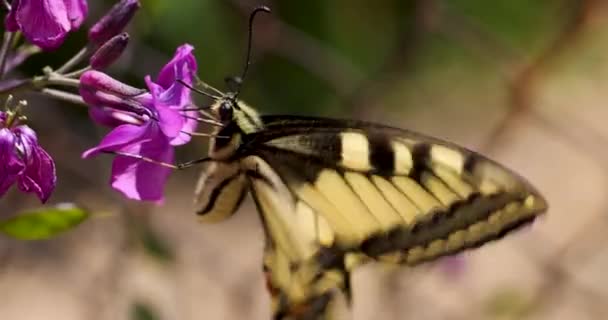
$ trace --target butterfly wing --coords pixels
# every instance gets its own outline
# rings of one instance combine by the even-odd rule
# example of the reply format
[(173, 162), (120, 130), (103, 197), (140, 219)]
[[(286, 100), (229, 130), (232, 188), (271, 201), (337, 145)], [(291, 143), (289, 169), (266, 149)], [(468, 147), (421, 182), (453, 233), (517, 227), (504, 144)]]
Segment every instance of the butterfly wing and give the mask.
[(241, 154), (248, 169), (252, 192), (264, 224), (268, 241), (265, 256), (265, 265), (278, 319), (283, 314), (298, 318), (321, 318), (327, 314), (332, 295), (337, 291), (348, 291), (349, 270), (370, 259), (413, 265), (472, 248), (501, 237), (510, 231), (532, 221), (547, 208), (545, 200), (527, 181), (502, 166), (478, 154), (453, 144), (407, 131), (364, 122), (285, 116), (262, 117), (266, 129), (246, 136)]

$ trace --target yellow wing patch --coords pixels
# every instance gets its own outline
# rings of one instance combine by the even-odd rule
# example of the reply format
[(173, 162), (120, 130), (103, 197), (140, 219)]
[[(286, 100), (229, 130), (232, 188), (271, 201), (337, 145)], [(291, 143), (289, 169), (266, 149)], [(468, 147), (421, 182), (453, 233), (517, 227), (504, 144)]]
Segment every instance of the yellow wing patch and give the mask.
[[(374, 233), (380, 226), (379, 222), (374, 216), (369, 213), (361, 199), (357, 196), (347, 184), (343, 177), (334, 170), (327, 169), (322, 171), (315, 182), (315, 186), (342, 214), (342, 216), (348, 216), (350, 221), (352, 221), (353, 227), (357, 229), (366, 237)], [(331, 215), (332, 213), (328, 212), (324, 215)]]
[(372, 168), (370, 164), (369, 157), (370, 153), (368, 139), (364, 134), (355, 132), (343, 132), (341, 135), (341, 165), (347, 168), (351, 168), (352, 170), (363, 171), (368, 171)]
[(411, 152), (409, 148), (401, 142), (395, 140), (391, 142), (394, 154), (395, 164), (394, 172), (398, 175), (408, 175), (413, 166), (413, 161)]

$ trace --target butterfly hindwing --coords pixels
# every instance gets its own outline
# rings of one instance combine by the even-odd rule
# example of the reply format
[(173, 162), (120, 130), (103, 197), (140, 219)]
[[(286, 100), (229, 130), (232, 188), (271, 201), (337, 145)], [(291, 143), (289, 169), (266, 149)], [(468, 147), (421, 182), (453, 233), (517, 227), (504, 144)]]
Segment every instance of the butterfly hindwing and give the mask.
[(299, 319), (331, 319), (333, 299), (336, 290), (348, 291), (348, 273), (341, 264), (342, 252), (331, 253), (333, 249), (323, 244), (333, 242), (333, 233), (329, 226), (320, 222), (315, 212), (305, 203), (292, 194), (282, 179), (270, 165), (258, 156), (249, 156), (241, 162), (248, 172), (255, 172), (249, 174), (252, 194), (262, 221), (267, 241), (264, 257), (264, 266), (267, 278), (267, 284), (272, 296), (273, 309), (276, 319), (292, 318)]

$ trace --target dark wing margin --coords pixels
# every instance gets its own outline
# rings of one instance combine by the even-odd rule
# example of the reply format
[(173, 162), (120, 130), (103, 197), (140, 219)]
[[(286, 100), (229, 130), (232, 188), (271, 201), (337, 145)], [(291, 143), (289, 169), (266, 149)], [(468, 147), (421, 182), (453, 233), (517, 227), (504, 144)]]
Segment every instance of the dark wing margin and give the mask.
[[(238, 156), (253, 158), (260, 163), (253, 167), (259, 176), (249, 175), (254, 195), (266, 227), (268, 242), (265, 261), (271, 288), (277, 293), (276, 309), (296, 319), (307, 319), (296, 315), (300, 305), (310, 312), (330, 303), (335, 290), (347, 291), (349, 270), (366, 261), (376, 260), (413, 265), (466, 250), (500, 238), (521, 226), (528, 224), (547, 209), (546, 201), (525, 179), (484, 156), (453, 144), (411, 132), (364, 122), (285, 116), (262, 117), (266, 129), (243, 137), (244, 146)], [(283, 199), (270, 208), (262, 193)], [(268, 216), (281, 216), (282, 224), (268, 220)], [(295, 254), (294, 246), (302, 246), (304, 254)]]

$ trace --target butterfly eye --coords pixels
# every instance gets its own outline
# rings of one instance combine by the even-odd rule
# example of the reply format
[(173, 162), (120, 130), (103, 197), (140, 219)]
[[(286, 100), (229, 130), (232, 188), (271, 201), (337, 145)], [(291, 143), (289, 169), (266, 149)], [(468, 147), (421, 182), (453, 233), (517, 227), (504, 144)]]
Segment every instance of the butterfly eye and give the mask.
[(221, 121), (228, 121), (232, 119), (233, 113), (233, 109), (232, 105), (228, 102), (223, 102), (220, 106), (219, 111), (218, 109), (219, 116)]

